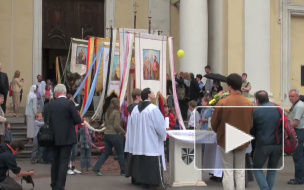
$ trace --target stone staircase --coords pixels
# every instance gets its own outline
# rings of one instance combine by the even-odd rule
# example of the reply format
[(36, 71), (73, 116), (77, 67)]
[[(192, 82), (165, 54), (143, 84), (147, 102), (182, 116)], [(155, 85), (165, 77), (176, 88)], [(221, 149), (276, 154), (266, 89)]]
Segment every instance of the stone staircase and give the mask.
[(7, 119), (11, 124), (11, 130), (13, 138), (13, 140), (20, 140), (24, 142), (25, 146), (25, 150), (21, 152), (21, 154), (16, 157), (21, 158), (30, 158), (32, 150), (32, 145), (30, 145), (28, 144), (27, 133), (27, 128), (24, 115), (19, 117), (8, 116), (6, 117)]
[[(25, 150), (21, 152), (21, 154), (15, 157), (25, 159), (30, 159), (33, 146), (32, 144), (28, 144), (27, 131), (27, 129), (25, 115), (21, 114), (18, 115), (18, 117), (14, 117), (12, 113), (7, 113), (6, 116), (7, 120), (11, 123), (11, 130), (13, 138), (13, 140), (20, 140), (24, 142), (25, 146)], [(85, 117), (90, 117), (92, 116), (94, 112), (92, 111), (88, 111), (85, 115)], [(25, 112), (25, 108), (24, 107), (20, 107), (19, 109), (19, 113), (23, 113)], [(95, 154), (99, 155), (101, 153), (97, 151), (98, 152), (93, 151), (92, 155), (93, 153), (95, 156)]]

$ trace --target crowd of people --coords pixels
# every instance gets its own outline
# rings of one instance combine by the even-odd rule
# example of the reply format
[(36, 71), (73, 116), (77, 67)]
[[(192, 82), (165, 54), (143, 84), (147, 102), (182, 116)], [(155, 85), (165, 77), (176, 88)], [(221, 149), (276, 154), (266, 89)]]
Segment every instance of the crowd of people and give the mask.
[[(132, 94), (133, 103), (120, 108), (119, 98), (112, 98), (103, 118), (104, 151), (91, 170), (98, 176), (103, 176), (100, 170), (111, 153), (115, 150), (120, 168), (120, 175), (131, 178), (132, 184), (141, 186), (146, 189), (156, 186), (165, 189), (163, 174), (165, 166), (165, 151), (168, 162), (170, 139), (167, 135), (166, 130), (179, 130), (181, 127), (175, 110), (172, 85), (176, 86), (176, 92), (183, 120), (187, 122), (187, 130), (213, 130), (217, 135), (217, 142), (220, 147), (223, 169), (229, 169), (234, 168), (239, 170), (224, 170), (222, 180), (224, 189), (245, 189), (245, 158), (246, 150), (250, 143), (245, 144), (226, 154), (225, 149), (225, 123), (232, 125), (242, 131), (255, 137), (252, 154), (253, 160), (253, 168), (258, 169), (253, 172), (260, 189), (273, 189), (280, 160), (283, 152), (282, 147), (277, 141), (275, 134), (281, 116), (275, 104), (270, 103), (267, 92), (263, 90), (254, 93), (255, 102), (258, 108), (254, 109), (250, 96), (251, 84), (247, 80), (247, 74), (230, 74), (226, 79), (228, 96), (219, 100), (216, 105), (222, 107), (212, 108), (210, 102), (216, 95), (224, 93), (220, 80), (205, 78), (200, 74), (186, 73), (181, 72), (175, 74), (175, 85), (167, 75), (167, 98), (163, 114), (158, 106), (154, 105), (155, 94), (150, 88), (140, 89), (133, 89)], [(66, 87), (60, 83), (54, 87), (49, 81), (44, 82), (41, 75), (37, 75), (37, 84), (31, 86), (27, 97), (25, 114), (27, 122), (27, 135), (30, 144), (34, 144), (30, 163), (51, 163), (51, 186), (53, 190), (64, 189), (67, 174), (85, 173), (90, 170), (92, 149), (96, 147), (93, 142), (95, 137), (94, 131), (85, 127), (89, 118), (81, 118), (72, 95), (67, 93)], [(1, 144), (0, 149), (9, 149), (12, 154), (25, 148), (13, 141), (10, 131), (10, 126), (5, 117), (5, 103), (6, 97), (11, 85), (14, 105), (14, 113), (16, 118), (20, 101), (20, 96), (23, 85), (23, 79), (20, 79), (20, 72), (16, 71), (13, 79), (10, 85), (5, 86), (7, 75), (0, 72), (1, 83), (0, 96), (0, 138)], [(304, 106), (299, 97), (299, 90), (291, 89), (289, 93), (290, 101), (293, 105), (290, 110), (290, 125), (294, 127), (297, 134), (299, 145), (293, 153), (295, 168), (295, 178), (288, 180), (288, 184), (296, 185), (304, 183), (304, 157), (303, 153), (304, 133)], [(39, 130), (46, 122), (54, 129), (55, 145), (51, 148), (43, 148), (38, 145), (37, 134)], [(20, 170), (9, 166), (2, 166), (2, 160), (4, 154), (0, 152), (0, 171), (13, 170), (14, 174), (25, 175)], [(80, 170), (75, 167), (75, 160), (80, 146), (81, 163)], [(222, 108), (225, 106), (247, 106), (250, 108), (234, 109)], [(262, 169), (268, 159), (268, 170), (266, 177)], [(211, 73), (211, 66), (205, 66), (205, 74)], [(164, 128), (166, 116), (169, 121), (169, 129)], [(196, 106), (207, 106), (200, 109)], [(34, 175), (34, 171), (26, 175)], [(0, 181), (3, 176), (1, 172)], [(205, 156), (209, 154), (205, 152)]]

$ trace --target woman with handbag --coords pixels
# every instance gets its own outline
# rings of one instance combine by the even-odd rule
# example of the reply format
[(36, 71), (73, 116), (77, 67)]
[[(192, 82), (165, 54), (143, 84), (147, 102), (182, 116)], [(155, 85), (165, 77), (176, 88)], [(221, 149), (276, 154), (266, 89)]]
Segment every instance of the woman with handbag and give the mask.
[(16, 70), (14, 74), (14, 76), (11, 82), (12, 95), (13, 109), (14, 114), (12, 114), (16, 117), (18, 117), (17, 112), (18, 114), (18, 108), (20, 104), (20, 97), (23, 84), (23, 79), (20, 79), (20, 76), (21, 74), (19, 70)]
[(35, 115), (37, 112), (37, 98), (35, 92), (36, 94), (37, 89), (37, 85), (32, 85), (30, 89), (30, 91), (27, 98), (26, 109), (25, 113), (26, 117), (27, 129), (27, 138), (29, 138), (29, 144), (32, 144), (34, 136), (34, 129)]
[(123, 140), (123, 136), (125, 132), (121, 125), (122, 124), (119, 99), (117, 98), (112, 98), (110, 104), (110, 105), (106, 112), (105, 117), (105, 132), (104, 130), (105, 138), (105, 152), (104, 152), (96, 163), (93, 169), (97, 176), (102, 176), (102, 174), (100, 170), (102, 166), (109, 156), (111, 152), (113, 147), (114, 147), (116, 151), (118, 156), (118, 160), (120, 167), (121, 171), (121, 175), (125, 175), (125, 164), (124, 155)]

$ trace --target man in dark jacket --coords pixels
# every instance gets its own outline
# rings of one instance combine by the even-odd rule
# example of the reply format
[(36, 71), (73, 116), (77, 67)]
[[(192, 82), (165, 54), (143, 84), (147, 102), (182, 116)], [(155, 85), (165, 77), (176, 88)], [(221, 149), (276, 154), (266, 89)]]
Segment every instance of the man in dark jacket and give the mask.
[(77, 143), (75, 128), (75, 125), (79, 124), (82, 122), (81, 118), (78, 113), (74, 103), (66, 98), (66, 88), (63, 84), (59, 84), (54, 88), (56, 100), (51, 102), (47, 104), (44, 108), (45, 118), (44, 116), (45, 123), (47, 123), (53, 128), (54, 132), (55, 143), (53, 149), (53, 159), (51, 169), (51, 184), (52, 190), (65, 190), (66, 177), (72, 148), (73, 144)]
[(133, 103), (128, 106), (127, 109), (129, 113), (130, 116), (131, 114), (133, 109), (137, 104), (138, 106), (138, 103), (142, 101), (141, 96), (141, 94), (142, 90), (140, 89), (135, 89), (132, 91), (132, 95)]
[[(253, 172), (260, 188), (261, 189), (273, 189), (275, 181), (277, 171), (279, 162), (282, 156), (282, 146), (277, 143), (276, 137), (276, 133), (277, 125), (281, 117), (277, 107), (274, 105), (269, 103), (268, 93), (262, 90), (255, 93), (255, 96), (257, 104), (260, 107), (254, 110), (253, 115), (253, 127), (250, 133), (255, 136), (255, 149), (253, 157), (253, 168), (261, 170), (254, 170)], [(268, 160), (267, 169), (267, 175), (266, 178), (262, 169), (266, 162)], [(273, 108), (265, 107), (266, 106), (273, 106)]]
[(179, 99), (178, 100), (182, 116), (183, 120), (187, 120), (188, 103), (188, 99), (185, 98), (185, 97), (189, 97), (185, 94), (187, 94), (188, 90), (187, 91), (188, 88), (186, 84), (184, 82), (184, 74), (185, 73), (181, 72), (180, 73), (175, 75), (175, 80), (177, 83), (177, 94), (178, 92), (178, 88), (184, 88), (185, 90), (185, 92), (183, 100), (182, 98), (181, 100), (178, 96)]
[(199, 96), (201, 90), (199, 86), (198, 82), (196, 78), (194, 78), (194, 74), (192, 73), (190, 73), (191, 80), (190, 85), (190, 90), (189, 94), (190, 92), (189, 98), (190, 96), (190, 101), (193, 100), (197, 102), (198, 102)]
[(2, 70), (2, 66), (0, 62), (0, 94), (3, 94), (4, 96), (4, 101), (2, 105), (1, 104), (2, 109), (4, 112), (5, 114), (6, 112), (6, 104), (7, 96), (9, 89), (9, 84), (7, 74), (1, 71)]
[(18, 167), (15, 157), (15, 155), (17, 155), (22, 151), (23, 151), (25, 147), (22, 141), (14, 141), (9, 145), (5, 143), (0, 144), (0, 183), (2, 183), (6, 178), (6, 177), (8, 170), (10, 170), (18, 177), (20, 177), (30, 175), (30, 176), (34, 175), (34, 171), (29, 171), (27, 172), (23, 171), (22, 172), (20, 167)]

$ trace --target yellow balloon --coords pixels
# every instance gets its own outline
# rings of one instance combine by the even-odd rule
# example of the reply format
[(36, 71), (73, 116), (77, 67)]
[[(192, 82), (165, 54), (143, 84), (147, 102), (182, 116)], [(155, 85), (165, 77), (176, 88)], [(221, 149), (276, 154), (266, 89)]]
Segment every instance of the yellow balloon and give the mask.
[(184, 50), (181, 49), (177, 51), (177, 54), (178, 58), (182, 58), (186, 55), (185, 54)]

